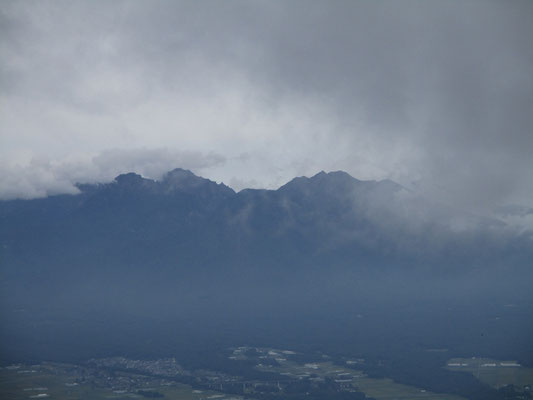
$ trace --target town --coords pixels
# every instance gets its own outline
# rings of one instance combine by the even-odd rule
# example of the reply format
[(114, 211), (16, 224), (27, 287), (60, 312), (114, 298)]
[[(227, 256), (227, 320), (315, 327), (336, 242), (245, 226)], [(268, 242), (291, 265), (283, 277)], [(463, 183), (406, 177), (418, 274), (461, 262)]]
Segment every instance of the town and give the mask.
[[(203, 400), (210, 399), (231, 400), (322, 399), (362, 400), (366, 399), (389, 400), (391, 392), (399, 399), (416, 398), (421, 400), (439, 397), (446, 400), (465, 400), (458, 396), (433, 393), (425, 389), (399, 384), (389, 379), (370, 377), (365, 373), (366, 361), (362, 358), (333, 358), (327, 354), (317, 353), (311, 355), (299, 353), (291, 350), (262, 347), (241, 346), (228, 349), (217, 355), (220, 369), (187, 368), (174, 358), (143, 360), (123, 357), (93, 358), (81, 364), (49, 362), (31, 365), (17, 364), (1, 368), (2, 384), (1, 397), (13, 399), (56, 398), (68, 399), (85, 398), (88, 393), (91, 399), (165, 398), (183, 400)], [(514, 387), (519, 390), (517, 398), (530, 398), (531, 371), (514, 362), (471, 357), (471, 359), (451, 359), (445, 367), (473, 373), (478, 379), (484, 380), (494, 375), (483, 375), (480, 370), (505, 370), (505, 378), (514, 377)], [(496, 388), (505, 386), (505, 382), (494, 381)], [(510, 369), (515, 371), (514, 375), (509, 373)]]

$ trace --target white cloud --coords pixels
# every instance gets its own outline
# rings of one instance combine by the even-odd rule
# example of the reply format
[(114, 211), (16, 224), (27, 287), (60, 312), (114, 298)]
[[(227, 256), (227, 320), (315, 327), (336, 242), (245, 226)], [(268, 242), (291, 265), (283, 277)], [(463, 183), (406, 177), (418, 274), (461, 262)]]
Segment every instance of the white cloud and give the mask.
[[(531, 41), (533, 8), (530, 2), (516, 3), (513, 8), (499, 3), (450, 1), (442, 3), (411, 0), (400, 3), (348, 2), (289, 2), (147, 2), (139, 1), (92, 2), (5, 2), (0, 5), (0, 151), (3, 197), (40, 195), (71, 189), (73, 171), (65, 179), (54, 171), (76, 168), (84, 172), (83, 179), (101, 179), (105, 174), (88, 159), (108, 150), (165, 149), (171, 153), (222, 154), (228, 161), (203, 170), (212, 179), (274, 189), (296, 175), (311, 175), (319, 171), (342, 169), (361, 179), (391, 178), (409, 186), (414, 182), (431, 197), (474, 209), (508, 201), (525, 202), (533, 195), (533, 164), (530, 160), (533, 147), (531, 102), (533, 98), (533, 46)], [(49, 160), (32, 168), (43, 171), (40, 178), (28, 168), (32, 158)], [(144, 167), (124, 159), (122, 170)]]
[(42, 157), (35, 156), (21, 162), (0, 163), (0, 199), (29, 198), (45, 197), (49, 195), (60, 194), (74, 194), (79, 193), (75, 183), (91, 183), (110, 182), (119, 174), (134, 171), (146, 177), (158, 180), (164, 173), (177, 167), (189, 169), (197, 173), (201, 173), (205, 170), (224, 164), (226, 158), (214, 153), (203, 154), (195, 152), (173, 151), (166, 149), (141, 149), (123, 150), (115, 149), (102, 152), (94, 156), (77, 155), (61, 160), (52, 160)]

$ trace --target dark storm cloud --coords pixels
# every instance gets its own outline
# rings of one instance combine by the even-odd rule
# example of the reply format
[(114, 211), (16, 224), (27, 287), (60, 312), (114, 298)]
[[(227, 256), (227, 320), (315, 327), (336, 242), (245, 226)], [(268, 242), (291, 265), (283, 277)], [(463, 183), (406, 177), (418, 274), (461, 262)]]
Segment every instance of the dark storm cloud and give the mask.
[[(46, 116), (59, 111), (71, 130), (78, 130), (92, 152), (134, 144), (148, 148), (164, 146), (216, 152), (236, 158), (235, 147), (252, 155), (247, 162), (221, 164), (216, 176), (227, 181), (255, 181), (262, 185), (278, 184), (296, 174), (311, 174), (321, 169), (344, 169), (359, 178), (392, 178), (444, 200), (472, 208), (487, 207), (509, 200), (525, 202), (532, 198), (533, 106), (533, 3), (526, 1), (455, 1), (439, 2), (417, 1), (279, 1), (213, 1), (191, 2), (5, 2), (2, 7), (2, 101), (14, 114), (24, 108), (23, 103), (40, 116), (36, 102), (56, 105)], [(69, 142), (63, 153), (76, 150), (76, 142), (56, 124), (40, 123), (47, 132), (26, 133), (33, 130), (11, 116), (1, 128), (10, 138), (1, 141), (19, 151), (41, 134), (60, 139), (42, 144), (54, 149)], [(13, 128), (24, 132), (26, 140), (14, 139)], [(96, 125), (90, 134), (79, 126)]]

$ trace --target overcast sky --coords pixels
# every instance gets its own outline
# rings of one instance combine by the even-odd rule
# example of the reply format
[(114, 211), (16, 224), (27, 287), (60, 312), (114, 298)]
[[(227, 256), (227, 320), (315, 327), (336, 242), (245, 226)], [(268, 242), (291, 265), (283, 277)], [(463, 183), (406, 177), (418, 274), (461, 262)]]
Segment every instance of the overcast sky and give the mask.
[(0, 1), (0, 198), (31, 197), (74, 191), (73, 182), (109, 181), (120, 172), (135, 171), (152, 178), (178, 166), (239, 189), (246, 187), (275, 188), (296, 176), (341, 169), (360, 179), (391, 179), (456, 205), (473, 208), (512, 202), (533, 205), (533, 1), (189, 1)]

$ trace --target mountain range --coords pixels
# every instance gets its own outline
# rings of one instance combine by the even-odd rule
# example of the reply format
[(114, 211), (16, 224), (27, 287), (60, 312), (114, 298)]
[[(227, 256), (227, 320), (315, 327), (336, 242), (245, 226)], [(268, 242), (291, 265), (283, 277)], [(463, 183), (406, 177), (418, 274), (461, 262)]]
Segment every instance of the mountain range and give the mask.
[(341, 171), (296, 178), (276, 190), (245, 189), (237, 193), (227, 186), (197, 176), (188, 170), (174, 169), (158, 181), (144, 178), (134, 173), (120, 175), (110, 184), (78, 185), (81, 194), (55, 196), (39, 199), (0, 202), (2, 268), (15, 274), (36, 268), (76, 270), (78, 265), (89, 265), (93, 269), (106, 264), (111, 272), (123, 267), (153, 271), (164, 267), (191, 273), (198, 269), (216, 267), (219, 263), (239, 264), (239, 268), (248, 269), (263, 263), (267, 269), (279, 268), (293, 269), (312, 260), (353, 269), (399, 268), (431, 268), (432, 273), (446, 273), (479, 268), (517, 268), (532, 256), (531, 236), (527, 233), (518, 233), (506, 228), (502, 221), (480, 217), (430, 202), (390, 180), (376, 181), (360, 181)]
[[(382, 359), (400, 360), (415, 353), (427, 361), (423, 349), (447, 348), (446, 357), (482, 355), (533, 363), (532, 324), (533, 306), (531, 284), (533, 252), (532, 233), (515, 231), (499, 220), (478, 216), (430, 201), (390, 180), (361, 181), (342, 171), (316, 174), (312, 177), (297, 177), (276, 190), (245, 189), (239, 192), (179, 168), (154, 181), (133, 173), (122, 174), (110, 183), (78, 185), (79, 194), (0, 202), (1, 340), (2, 359), (77, 359), (128, 354), (168, 356), (168, 352), (186, 357), (192, 349), (249, 343), (312, 348)], [(414, 368), (410, 379), (422, 370)]]

